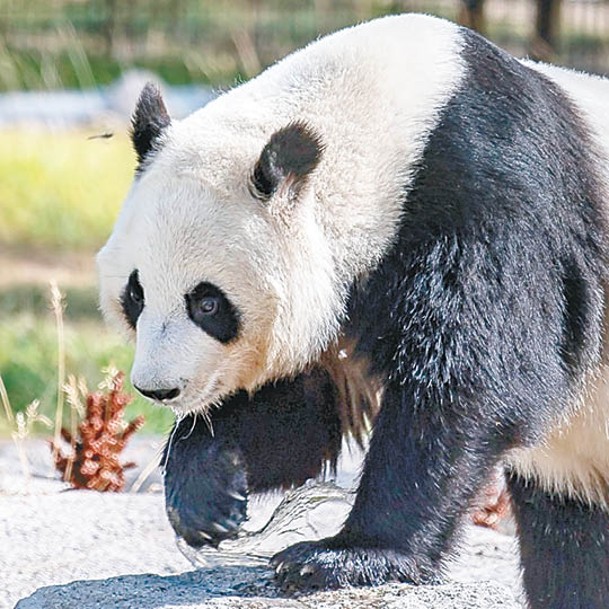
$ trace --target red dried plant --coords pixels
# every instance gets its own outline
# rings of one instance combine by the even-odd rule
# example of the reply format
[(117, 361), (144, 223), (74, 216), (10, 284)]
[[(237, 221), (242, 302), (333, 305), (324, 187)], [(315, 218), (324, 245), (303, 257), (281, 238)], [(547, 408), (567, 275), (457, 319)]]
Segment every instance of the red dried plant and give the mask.
[(122, 392), (125, 373), (117, 372), (109, 381), (107, 394), (101, 391), (86, 394), (86, 403), (84, 416), (78, 426), (78, 438), (64, 427), (60, 430), (62, 438), (71, 445), (71, 455), (64, 456), (55, 441), (51, 441), (55, 466), (62, 474), (64, 480), (69, 482), (75, 488), (118, 492), (124, 489), (125, 481), (124, 470), (135, 466), (133, 462), (121, 463), (119, 458), (130, 437), (141, 428), (144, 422), (144, 416), (138, 416), (127, 424), (123, 417), (125, 407), (131, 402), (132, 397)]

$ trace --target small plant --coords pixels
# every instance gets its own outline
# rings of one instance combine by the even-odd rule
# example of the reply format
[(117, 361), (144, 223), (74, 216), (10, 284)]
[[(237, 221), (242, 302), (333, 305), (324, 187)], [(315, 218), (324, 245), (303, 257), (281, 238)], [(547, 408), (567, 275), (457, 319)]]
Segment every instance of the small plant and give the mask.
[(25, 412), (18, 412), (14, 415), (3, 380), (0, 374), (0, 401), (2, 402), (6, 417), (9, 424), (12, 429), (11, 436), (17, 449), (23, 473), (27, 481), (30, 477), (30, 466), (24, 446), (24, 440), (29, 437), (34, 424), (40, 423), (51, 429), (53, 424), (51, 420), (47, 417), (39, 412), (40, 401), (35, 400), (28, 405)]
[[(124, 470), (134, 466), (134, 463), (120, 463), (120, 456), (130, 437), (143, 426), (144, 418), (140, 415), (127, 424), (123, 417), (125, 408), (133, 398), (122, 392), (124, 379), (123, 372), (111, 372), (106, 380), (97, 392), (89, 393), (82, 383), (78, 386), (73, 378), (65, 388), (68, 399), (73, 409), (82, 413), (80, 423), (71, 430), (61, 427), (61, 437), (70, 444), (71, 450), (69, 456), (64, 456), (56, 439), (50, 441), (55, 466), (62, 474), (64, 480), (68, 482), (75, 488), (117, 492), (123, 490), (125, 482)], [(80, 402), (81, 395), (85, 400), (84, 407)]]

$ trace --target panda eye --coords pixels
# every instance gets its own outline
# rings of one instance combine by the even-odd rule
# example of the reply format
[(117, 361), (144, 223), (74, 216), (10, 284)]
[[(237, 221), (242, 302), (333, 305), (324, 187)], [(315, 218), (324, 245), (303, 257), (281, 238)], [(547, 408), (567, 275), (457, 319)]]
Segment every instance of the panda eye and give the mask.
[(138, 270), (134, 270), (130, 275), (126, 286), (121, 297), (121, 303), (124, 314), (130, 327), (135, 329), (137, 321), (144, 307), (145, 302), (143, 289), (139, 280)]
[(139, 306), (143, 305), (144, 299), (143, 291), (140, 285), (136, 283), (136, 285), (129, 286), (129, 295), (128, 295), (131, 300), (135, 305)]
[(209, 335), (222, 343), (227, 343), (238, 336), (239, 326), (239, 315), (237, 310), (221, 290), (214, 285), (206, 282), (201, 282), (193, 290), (185, 295), (185, 302), (188, 315), (192, 321)]
[(205, 297), (200, 301), (198, 306), (199, 310), (202, 315), (215, 315), (219, 311), (220, 305), (219, 299), (216, 297)]

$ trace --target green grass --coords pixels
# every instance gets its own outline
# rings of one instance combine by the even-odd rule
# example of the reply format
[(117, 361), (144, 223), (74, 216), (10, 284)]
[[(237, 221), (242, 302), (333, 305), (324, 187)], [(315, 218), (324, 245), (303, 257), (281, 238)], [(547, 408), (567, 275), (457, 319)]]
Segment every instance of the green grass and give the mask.
[[(36, 286), (28, 288), (22, 286), (17, 290), (3, 291), (0, 295), (0, 319), (4, 320), (0, 325), (0, 369), (14, 412), (22, 411), (34, 399), (40, 400), (40, 412), (53, 420), (57, 398), (57, 335), (54, 318), (40, 288)], [(133, 348), (120, 337), (105, 327), (96, 310), (94, 288), (67, 291), (67, 307), (64, 315), (65, 331), (66, 373), (85, 378), (89, 390), (94, 390), (104, 377), (102, 370), (109, 367), (115, 367), (128, 372), (131, 366)], [(169, 410), (158, 408), (138, 397), (127, 408), (127, 418), (131, 419), (137, 414), (143, 414), (146, 419), (145, 432), (162, 433), (170, 428), (173, 416)], [(127, 381), (125, 390), (135, 396), (133, 388)]]
[(86, 139), (96, 131), (88, 133), (81, 131), (67, 133), (14, 131), (3, 132), (0, 138), (0, 215), (0, 244), (19, 250), (35, 249), (47, 251), (65, 251), (84, 250), (93, 252), (103, 244), (110, 231), (133, 175), (135, 160), (126, 134), (117, 134), (109, 139)]
[(203, 55), (190, 50), (180, 55), (169, 55), (161, 57), (142, 57), (126, 63), (114, 57), (87, 53), (83, 61), (78, 62), (70, 52), (62, 50), (49, 52), (45, 50), (6, 47), (0, 50), (0, 92), (14, 90), (85, 89), (113, 84), (125, 70), (134, 69), (148, 70), (156, 74), (166, 83), (172, 85), (190, 84), (194, 82), (218, 86), (233, 82), (240, 76), (238, 61), (228, 56), (205, 62)]
[(268, 65), (297, 47), (314, 39), (321, 33), (354, 23), (363, 17), (354, 12), (350, 2), (338, 2), (320, 18), (311, 2), (276, 0), (263, 2), (254, 10), (249, 2), (238, 1), (215, 3), (196, 0), (182, 0), (178, 3), (161, 0), (139, 4), (136, 11), (127, 3), (116, 3), (113, 12), (106, 3), (62, 1), (50, 4), (39, 0), (17, 0), (3, 23), (0, 10), (0, 91), (22, 89), (84, 88), (112, 83), (124, 70), (140, 67), (152, 70), (170, 84), (208, 83), (217, 86), (229, 84), (243, 74), (243, 61), (234, 39), (235, 32), (247, 31), (254, 45), (257, 58), (261, 65)]

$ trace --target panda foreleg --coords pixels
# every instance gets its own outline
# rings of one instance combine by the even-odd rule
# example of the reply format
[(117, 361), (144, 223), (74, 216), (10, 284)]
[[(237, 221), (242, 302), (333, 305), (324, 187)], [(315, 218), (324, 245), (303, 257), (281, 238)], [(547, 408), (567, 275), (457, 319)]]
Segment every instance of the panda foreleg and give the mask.
[(226, 399), (220, 407), (211, 412), (209, 424), (203, 417), (190, 415), (176, 424), (165, 449), (165, 492), (167, 513), (174, 528), (190, 545), (217, 544), (224, 539), (235, 535), (246, 516), (246, 492), (256, 492), (302, 484), (308, 479), (321, 473), (324, 467), (335, 463), (341, 444), (341, 430), (334, 389), (329, 377), (323, 370), (315, 369), (296, 378), (268, 384), (251, 396), (240, 392)]
[(247, 501), (247, 485), (243, 454), (230, 434), (213, 435), (203, 418), (190, 414), (175, 423), (165, 448), (163, 462), (165, 469), (164, 483), (166, 509), (168, 518), (176, 533), (190, 545), (196, 547), (208, 544), (216, 546), (224, 539), (234, 536), (246, 517)]
[(258, 492), (301, 485), (308, 479), (318, 476), (327, 467), (334, 468), (340, 451), (342, 438), (341, 423), (334, 384), (324, 369), (316, 368), (295, 377), (267, 384), (231, 415), (231, 432), (244, 455), (249, 492)]
[(472, 402), (443, 412), (435, 398), (424, 396), (395, 380), (386, 387), (382, 407), (376, 421), (356, 500), (343, 529), (335, 538), (296, 544), (272, 558), (279, 584), (286, 591), (342, 587), (348, 585), (375, 585), (390, 581), (428, 583), (437, 582), (442, 572), (443, 562), (453, 548), (456, 530), (474, 495), (505, 449), (503, 440), (497, 433), (497, 418), (482, 415), (484, 406), (471, 396)]
[(523, 581), (531, 609), (605, 609), (609, 604), (609, 515), (605, 508), (583, 500), (544, 490), (534, 478), (526, 479), (512, 472), (507, 477), (517, 524), (523, 573)]

